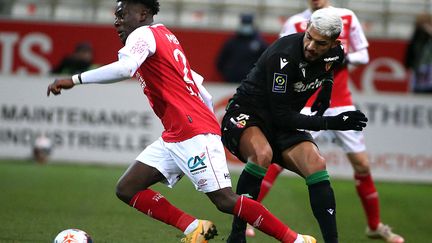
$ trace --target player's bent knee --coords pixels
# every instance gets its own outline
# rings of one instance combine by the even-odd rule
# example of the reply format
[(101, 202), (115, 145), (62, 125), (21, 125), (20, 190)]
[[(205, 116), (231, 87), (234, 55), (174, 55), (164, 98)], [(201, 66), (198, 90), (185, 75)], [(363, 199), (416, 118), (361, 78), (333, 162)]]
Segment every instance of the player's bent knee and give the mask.
[(227, 202), (228, 201), (219, 201), (214, 203), (217, 209), (222, 212), (225, 213), (231, 214), (232, 213), (234, 208), (232, 204)]
[(353, 167), (356, 174), (370, 174), (371, 172), (369, 165), (354, 165)]
[(310, 168), (310, 172), (314, 172), (321, 171), (326, 169), (326, 161), (324, 157), (317, 153), (310, 155), (309, 158), (307, 160), (309, 163)]
[(273, 152), (271, 148), (269, 147), (267, 148), (266, 148), (255, 150), (255, 153), (252, 155), (248, 157), (248, 161), (250, 161), (262, 167), (267, 168), (271, 163), (272, 158), (273, 156)]
[(131, 193), (129, 189), (128, 191), (127, 188), (123, 185), (120, 183), (118, 183), (116, 187), (116, 195), (119, 199), (128, 204), (129, 204), (134, 195), (131, 195), (134, 193)]
[(322, 170), (326, 169), (326, 162), (325, 158), (319, 155), (316, 160), (317, 160), (317, 164), (318, 170)]
[(239, 196), (233, 192), (231, 188), (226, 188), (213, 192), (207, 193), (207, 195), (219, 211), (226, 213), (231, 214), (234, 210), (235, 205)]

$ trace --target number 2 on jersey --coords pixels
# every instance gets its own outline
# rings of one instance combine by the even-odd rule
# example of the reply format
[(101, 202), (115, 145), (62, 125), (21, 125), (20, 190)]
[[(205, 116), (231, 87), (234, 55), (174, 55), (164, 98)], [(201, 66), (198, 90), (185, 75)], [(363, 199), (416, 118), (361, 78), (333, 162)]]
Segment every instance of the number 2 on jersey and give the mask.
[(183, 66), (183, 75), (184, 73), (183, 79), (187, 85), (186, 86), (186, 87), (191, 95), (193, 96), (197, 96), (199, 95), (195, 92), (193, 90), (191, 86), (194, 85), (195, 85), (193, 80), (191, 80), (188, 76), (189, 70), (187, 67), (187, 61), (185, 55), (179, 49), (175, 49), (173, 53), (174, 56), (177, 62), (181, 63)]

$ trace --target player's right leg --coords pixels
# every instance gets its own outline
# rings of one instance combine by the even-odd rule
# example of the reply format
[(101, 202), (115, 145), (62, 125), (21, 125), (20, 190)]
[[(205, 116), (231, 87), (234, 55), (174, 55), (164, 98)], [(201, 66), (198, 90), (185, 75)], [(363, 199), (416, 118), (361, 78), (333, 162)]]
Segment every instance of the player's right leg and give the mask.
[[(247, 160), (246, 164), (241, 174), (237, 183), (236, 193), (239, 195), (243, 195), (253, 200), (257, 200), (262, 182), (263, 179), (266, 173), (266, 169), (270, 163), (273, 156), (272, 149), (266, 138), (259, 128), (255, 126), (252, 126), (245, 129), (242, 134), (240, 139), (239, 152), (241, 154), (240, 158), (246, 158)], [(231, 232), (228, 241), (229, 243), (236, 242), (245, 242), (246, 222), (240, 218), (235, 216), (233, 219)]]

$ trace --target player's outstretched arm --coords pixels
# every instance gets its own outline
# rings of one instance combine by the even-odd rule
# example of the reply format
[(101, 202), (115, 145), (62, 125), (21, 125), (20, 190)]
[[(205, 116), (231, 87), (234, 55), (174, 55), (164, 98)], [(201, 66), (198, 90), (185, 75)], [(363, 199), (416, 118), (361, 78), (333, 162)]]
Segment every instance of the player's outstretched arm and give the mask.
[(325, 130), (351, 130), (362, 131), (365, 126), (366, 128), (366, 124), (368, 120), (364, 113), (358, 110), (354, 111), (347, 111), (339, 114), (335, 116), (326, 116), (324, 117), (325, 121)]
[(55, 95), (57, 95), (61, 94), (61, 90), (64, 89), (69, 89), (73, 87), (75, 85), (72, 79), (70, 78), (66, 78), (68, 79), (57, 79), (52, 83), (48, 86), (47, 91), (47, 96), (51, 95), (49, 94), (51, 93)]
[(71, 78), (61, 79), (56, 79), (53, 83), (48, 86), (47, 95), (49, 96), (50, 92), (56, 95), (60, 94), (62, 89), (70, 89), (75, 85), (95, 83), (100, 84), (106, 84), (113, 83), (128, 79), (132, 77), (135, 73), (139, 66), (139, 65), (134, 59), (124, 55), (119, 60), (110, 64), (105, 65), (101, 67), (78, 74), (73, 75)]

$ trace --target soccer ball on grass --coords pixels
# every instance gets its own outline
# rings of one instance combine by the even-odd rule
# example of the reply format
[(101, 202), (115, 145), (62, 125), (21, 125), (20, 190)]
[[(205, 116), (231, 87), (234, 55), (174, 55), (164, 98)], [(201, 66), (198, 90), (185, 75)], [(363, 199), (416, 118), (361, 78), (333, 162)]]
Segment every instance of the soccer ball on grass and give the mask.
[(93, 241), (90, 236), (85, 232), (79, 229), (68, 229), (61, 231), (55, 238), (53, 243), (93, 243)]

